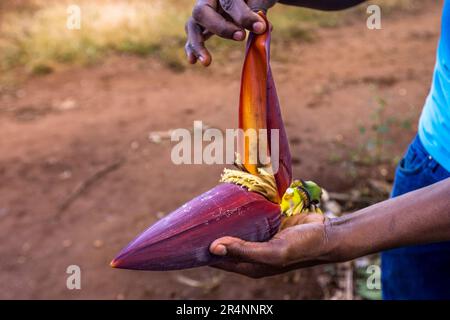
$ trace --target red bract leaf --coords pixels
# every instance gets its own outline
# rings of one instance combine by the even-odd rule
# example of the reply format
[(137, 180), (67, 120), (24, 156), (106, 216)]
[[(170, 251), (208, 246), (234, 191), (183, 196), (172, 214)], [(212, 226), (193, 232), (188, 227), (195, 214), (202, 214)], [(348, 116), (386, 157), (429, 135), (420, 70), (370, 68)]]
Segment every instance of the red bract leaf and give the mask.
[[(277, 184), (277, 189), (280, 199), (281, 199), (285, 192), (292, 182), (292, 172), (291, 157), (288, 140), (281, 114), (281, 112), (275, 86), (270, 67), (269, 66), (268, 83), (268, 109), (267, 126), (269, 130), (275, 129), (279, 130), (278, 152), (279, 156), (278, 161), (278, 167), (274, 168), (276, 184)], [(272, 145), (270, 133), (268, 137), (269, 145), (269, 149)]]
[[(251, 33), (248, 40), (246, 54), (242, 74), (239, 113), (239, 128), (246, 132), (250, 129), (259, 133), (261, 129), (267, 129), (267, 136), (264, 142), (257, 133), (256, 138), (249, 135), (242, 135), (239, 142), (242, 166), (250, 173), (258, 174), (257, 168), (262, 162), (261, 157), (272, 156), (272, 160), (277, 156), (277, 161), (271, 161), (280, 199), (292, 181), (291, 158), (288, 141), (282, 118), (278, 99), (270, 65), (270, 27), (265, 33), (258, 35)], [(271, 141), (271, 133), (273, 129), (278, 130), (278, 141)], [(265, 152), (259, 150), (261, 144), (267, 145)], [(264, 14), (259, 14), (265, 19), (268, 26), (269, 24)], [(272, 145), (278, 146), (276, 150), (271, 150)]]

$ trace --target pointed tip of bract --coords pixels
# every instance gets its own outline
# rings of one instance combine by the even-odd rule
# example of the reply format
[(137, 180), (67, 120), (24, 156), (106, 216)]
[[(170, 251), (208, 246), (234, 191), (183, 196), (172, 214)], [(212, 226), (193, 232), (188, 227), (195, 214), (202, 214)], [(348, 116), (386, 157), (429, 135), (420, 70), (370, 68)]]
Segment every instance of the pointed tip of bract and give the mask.
[(113, 259), (110, 263), (110, 267), (115, 268), (120, 268), (120, 265), (118, 260), (117, 259)]
[(110, 263), (110, 267), (118, 269), (134, 269), (133, 266), (129, 264), (126, 258), (124, 260), (123, 257), (121, 255), (117, 255)]
[(133, 262), (130, 258), (131, 255), (129, 251), (125, 256), (122, 252), (114, 258), (110, 263), (110, 267), (118, 269), (131, 269), (129, 270), (140, 269)]

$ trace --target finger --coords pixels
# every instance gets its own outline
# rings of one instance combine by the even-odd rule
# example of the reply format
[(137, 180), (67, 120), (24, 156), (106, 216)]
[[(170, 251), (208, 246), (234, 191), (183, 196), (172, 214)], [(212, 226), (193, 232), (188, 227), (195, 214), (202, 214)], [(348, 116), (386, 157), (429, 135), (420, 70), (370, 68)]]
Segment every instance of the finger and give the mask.
[(288, 217), (283, 217), (282, 220), (280, 228), (282, 230), (296, 225), (310, 223), (323, 223), (325, 218), (323, 214), (315, 213), (311, 213), (309, 214), (305, 213), (301, 213)]
[(185, 47), (185, 52), (189, 63), (191, 64), (195, 64), (197, 62), (197, 58), (194, 53), (189, 43), (189, 41), (187, 41)]
[(232, 39), (237, 41), (241, 41), (245, 39), (245, 31), (240, 27), (233, 23), (228, 21), (217, 12), (214, 6), (215, 1), (207, 0), (199, 0), (192, 11), (192, 15), (195, 21), (209, 31), (223, 38)]
[(185, 48), (186, 53), (189, 63), (195, 63), (198, 59), (204, 66), (208, 66), (211, 62), (211, 56), (209, 52), (204, 45), (204, 39), (203, 32), (200, 26), (191, 18), (186, 24), (187, 42)]
[(242, 262), (224, 261), (209, 266), (211, 267), (229, 272), (232, 272), (254, 278), (259, 278), (271, 276), (280, 274), (294, 270), (299, 269), (310, 267), (322, 264), (324, 262), (318, 261), (309, 261), (295, 264), (285, 267), (276, 267), (270, 266), (266, 264), (254, 263)]
[(226, 262), (222, 262), (217, 264), (211, 265), (211, 267), (225, 271), (230, 272), (237, 273), (248, 277), (255, 278), (260, 278), (270, 276), (284, 272), (286, 271), (282, 269), (275, 268), (265, 265), (250, 263), (240, 263)]
[(309, 213), (308, 215), (307, 213), (304, 223), (319, 223), (323, 224), (325, 221), (325, 215), (321, 213)]
[(255, 12), (262, 11), (267, 14), (267, 10), (272, 7), (274, 6), (277, 1), (278, 0), (247, 0), (246, 2), (248, 6), (251, 10)]
[(280, 230), (283, 230), (290, 227), (300, 224), (302, 224), (304, 220), (306, 215), (301, 214), (297, 214), (289, 217), (285, 217), (283, 216), (281, 220)]
[(219, 0), (220, 4), (224, 11), (230, 15), (237, 25), (241, 26), (255, 33), (259, 34), (263, 33), (266, 29), (266, 24), (263, 18), (256, 13), (252, 11), (244, 1), (245, 0)]
[(245, 262), (253, 262), (271, 265), (284, 265), (285, 252), (282, 239), (273, 239), (267, 242), (248, 242), (238, 238), (230, 237), (224, 237), (214, 241), (210, 247), (210, 252), (216, 255), (224, 256)]
[(203, 36), (204, 41), (208, 40), (208, 39), (214, 35), (213, 33), (205, 29), (202, 34)]

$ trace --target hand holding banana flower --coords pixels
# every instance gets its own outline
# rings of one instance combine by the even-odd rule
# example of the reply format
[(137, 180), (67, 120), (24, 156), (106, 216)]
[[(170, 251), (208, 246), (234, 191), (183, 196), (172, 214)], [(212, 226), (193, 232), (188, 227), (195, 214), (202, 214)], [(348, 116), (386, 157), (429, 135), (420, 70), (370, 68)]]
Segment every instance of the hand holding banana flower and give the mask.
[[(239, 115), (239, 126), (242, 131), (254, 130), (259, 133), (251, 140), (245, 134), (238, 137), (242, 149), (238, 154), (237, 165), (239, 170), (225, 169), (221, 179), (221, 184), (187, 203), (149, 228), (126, 247), (119, 254), (110, 264), (114, 267), (132, 269), (155, 270), (169, 270), (195, 267), (223, 262), (222, 257), (212, 255), (209, 251), (210, 244), (219, 237), (232, 236), (248, 241), (260, 242), (270, 240), (282, 228), (296, 223), (301, 220), (323, 221), (323, 216), (318, 206), (322, 190), (314, 182), (292, 181), (291, 160), (288, 143), (269, 62), (270, 31), (266, 30), (262, 35), (251, 34), (248, 40), (242, 75)], [(259, 154), (261, 145), (270, 160), (271, 153), (270, 146), (278, 145), (277, 166), (271, 161), (264, 166)], [(223, 245), (218, 244), (212, 247), (213, 252), (223, 256)], [(278, 141), (272, 141), (271, 130), (277, 130)], [(266, 138), (260, 136), (259, 130), (267, 134)], [(264, 14), (260, 13), (261, 18), (268, 24)], [(311, 216), (306, 215), (311, 210), (315, 214)]]
[[(123, 268), (151, 270), (168, 270), (208, 265), (254, 277), (261, 277), (318, 264), (348, 260), (368, 254), (398, 247), (444, 241), (450, 241), (450, 173), (441, 168), (441, 181), (394, 198), (342, 217), (327, 221), (321, 213), (304, 213), (308, 210), (317, 211), (316, 203), (320, 196), (320, 188), (310, 182), (291, 181), (290, 155), (269, 64), (269, 44), (270, 38), (265, 17), (252, 12), (243, 0), (198, 0), (195, 11), (196, 19), (191, 18), (186, 27), (188, 37), (186, 52), (189, 62), (194, 63), (199, 59), (203, 65), (210, 65), (211, 57), (203, 42), (214, 33), (227, 38), (243, 40), (245, 36), (244, 28), (254, 32), (249, 38), (242, 80), (240, 108), (240, 128), (279, 129), (279, 168), (273, 176), (269, 167), (254, 165), (248, 162), (249, 149), (244, 150), (241, 155), (240, 170), (225, 170), (221, 184), (204, 194), (194, 199), (155, 224), (127, 246), (112, 262), (112, 266)], [(327, 10), (344, 9), (364, 0), (334, 1), (282, 0), (283, 3)], [(268, 0), (254, 0), (246, 3), (266, 4), (265, 10), (276, 2)], [(445, 264), (433, 264), (434, 268), (448, 269)], [(255, 104), (249, 102), (252, 98), (260, 97)], [(218, 2), (230, 5), (219, 8)]]

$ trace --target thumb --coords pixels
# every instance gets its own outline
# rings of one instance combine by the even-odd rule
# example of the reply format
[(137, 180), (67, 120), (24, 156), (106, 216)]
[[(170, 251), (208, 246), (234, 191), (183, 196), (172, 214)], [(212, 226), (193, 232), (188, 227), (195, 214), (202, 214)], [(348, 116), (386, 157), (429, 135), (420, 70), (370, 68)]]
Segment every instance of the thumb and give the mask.
[(215, 255), (224, 256), (245, 262), (261, 263), (266, 264), (277, 264), (282, 256), (283, 249), (273, 241), (265, 242), (249, 242), (238, 238), (230, 237), (224, 237), (214, 241), (210, 246), (210, 252)]

